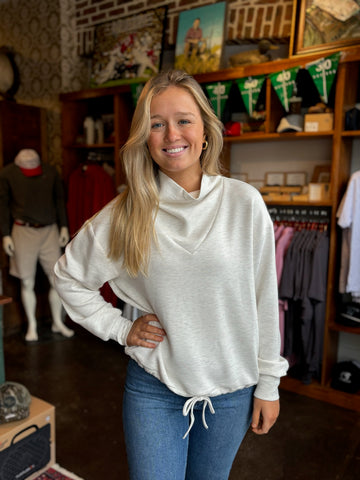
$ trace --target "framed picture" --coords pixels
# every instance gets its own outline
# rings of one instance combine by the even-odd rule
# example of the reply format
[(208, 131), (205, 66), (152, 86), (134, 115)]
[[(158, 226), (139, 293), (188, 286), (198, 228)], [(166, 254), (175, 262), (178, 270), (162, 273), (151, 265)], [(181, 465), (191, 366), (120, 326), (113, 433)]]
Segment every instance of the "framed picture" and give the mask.
[(307, 181), (307, 176), (306, 172), (288, 172), (290, 173), (286, 173), (285, 185), (288, 186), (302, 186), (306, 185)]
[(215, 71), (220, 69), (221, 60), (223, 48), (226, 7), (226, 2), (221, 2), (210, 5), (184, 11), (179, 14), (179, 18), (175, 52), (175, 68), (184, 70), (191, 74), (195, 74)]
[(91, 87), (118, 85), (124, 83), (135, 83), (144, 82), (159, 71), (161, 64), (162, 49), (167, 7), (160, 7), (132, 16), (119, 19), (99, 25), (95, 30), (95, 47), (92, 60), (91, 81)]
[(269, 172), (265, 174), (265, 185), (270, 186), (281, 186), (285, 184), (285, 173), (277, 172)]
[(346, 46), (359, 43), (360, 39), (360, 4), (355, 0), (294, 0), (294, 16), (292, 36), (292, 45), (291, 49), (293, 54), (304, 54), (329, 50), (338, 50)]
[(328, 183), (330, 180), (330, 171), (331, 169), (329, 165), (318, 165), (314, 167), (314, 170), (313, 175), (311, 181), (313, 183)]

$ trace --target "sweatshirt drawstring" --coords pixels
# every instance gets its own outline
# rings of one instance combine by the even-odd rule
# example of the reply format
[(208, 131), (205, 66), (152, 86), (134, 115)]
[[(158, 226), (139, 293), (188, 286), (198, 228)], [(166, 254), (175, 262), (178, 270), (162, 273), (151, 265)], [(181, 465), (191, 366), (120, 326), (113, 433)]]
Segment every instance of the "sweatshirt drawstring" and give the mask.
[(215, 412), (210, 397), (198, 396), (194, 396), (186, 401), (183, 408), (183, 416), (187, 416), (190, 411), (190, 424), (189, 428), (183, 437), (184, 440), (188, 435), (195, 421), (194, 413), (193, 411), (196, 403), (203, 401), (202, 418), (203, 424), (206, 429), (209, 429), (205, 419), (205, 410), (207, 405), (213, 415)]

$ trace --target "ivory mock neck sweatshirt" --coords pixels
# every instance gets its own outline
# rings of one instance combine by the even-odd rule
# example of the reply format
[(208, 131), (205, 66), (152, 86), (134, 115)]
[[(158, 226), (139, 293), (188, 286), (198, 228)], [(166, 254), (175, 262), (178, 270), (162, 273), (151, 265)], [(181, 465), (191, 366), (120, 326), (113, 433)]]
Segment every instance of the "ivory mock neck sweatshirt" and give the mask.
[(70, 317), (91, 332), (104, 340), (112, 339), (124, 346), (132, 322), (122, 316), (122, 312), (103, 300), (98, 290), (107, 280), (116, 295), (127, 303), (144, 312), (156, 314), (167, 335), (155, 349), (140, 347), (126, 347), (124, 351), (149, 373), (156, 377), (175, 393), (185, 397), (217, 396), (257, 384), (254, 396), (266, 400), (277, 400), (279, 379), (286, 374), (288, 363), (280, 355), (279, 321), (273, 226), (265, 205), (258, 191), (246, 183), (220, 176), (203, 175), (199, 197), (193, 197), (167, 176), (160, 172), (159, 177), (160, 206), (155, 223), (158, 245), (152, 247), (148, 276), (129, 277), (122, 267), (122, 259), (115, 263), (107, 257), (112, 201), (94, 218), (86, 223), (69, 245), (55, 267), (55, 286)]

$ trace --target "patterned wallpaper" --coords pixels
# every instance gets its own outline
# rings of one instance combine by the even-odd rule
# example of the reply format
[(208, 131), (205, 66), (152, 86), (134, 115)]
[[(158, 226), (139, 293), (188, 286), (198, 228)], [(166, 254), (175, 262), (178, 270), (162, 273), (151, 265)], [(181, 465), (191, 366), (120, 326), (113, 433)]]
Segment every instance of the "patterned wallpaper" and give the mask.
[(87, 80), (87, 60), (78, 58), (74, 48), (75, 14), (74, 2), (70, 0), (0, 0), (0, 46), (8, 46), (13, 48), (14, 58), (20, 73), (20, 85), (15, 97), (17, 102), (45, 108), (47, 113), (47, 129), (48, 161), (52, 164), (61, 166), (61, 108), (58, 95), (63, 89), (74, 90), (84, 88)]

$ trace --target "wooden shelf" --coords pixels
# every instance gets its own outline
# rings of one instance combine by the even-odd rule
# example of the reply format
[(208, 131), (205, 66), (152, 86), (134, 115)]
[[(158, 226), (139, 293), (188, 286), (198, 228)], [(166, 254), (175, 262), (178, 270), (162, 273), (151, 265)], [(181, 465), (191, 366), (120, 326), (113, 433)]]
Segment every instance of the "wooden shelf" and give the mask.
[(343, 325), (339, 323), (334, 322), (329, 324), (329, 329), (333, 331), (340, 332), (348, 333), (351, 334), (360, 335), (360, 325), (359, 323), (359, 327), (350, 327)]
[(314, 381), (307, 386), (300, 381), (288, 376), (281, 378), (280, 389), (307, 396), (311, 398), (336, 405), (340, 407), (360, 412), (360, 393), (352, 394), (331, 388), (329, 384), (325, 385), (322, 385), (318, 382)]
[(318, 138), (327, 138), (331, 139), (335, 131), (329, 131), (325, 132), (294, 132), (282, 133), (248, 132), (243, 134), (239, 136), (224, 136), (224, 142), (229, 143), (249, 142), (260, 141), (290, 141), (303, 139)]

